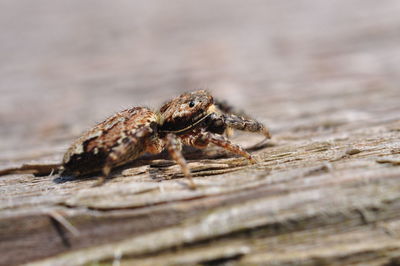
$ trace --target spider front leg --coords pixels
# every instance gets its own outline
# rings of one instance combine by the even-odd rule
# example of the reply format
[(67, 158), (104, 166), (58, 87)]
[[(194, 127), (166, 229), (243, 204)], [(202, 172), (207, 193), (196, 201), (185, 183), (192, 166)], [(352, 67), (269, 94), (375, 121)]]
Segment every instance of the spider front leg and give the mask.
[(244, 131), (246, 131), (263, 134), (267, 139), (271, 138), (271, 136), (269, 130), (261, 123), (253, 119), (249, 119), (232, 114), (222, 114), (221, 118), (223, 122), (227, 127)]
[(246, 158), (252, 163), (256, 163), (256, 160), (246, 151), (240, 146), (233, 143), (223, 136), (210, 132), (202, 131), (195, 135), (187, 135), (182, 137), (182, 142), (187, 145), (193, 146), (199, 148), (205, 148), (210, 142), (229, 151), (235, 154), (241, 155)]
[(166, 135), (166, 146), (169, 153), (172, 158), (181, 168), (183, 173), (188, 180), (190, 189), (194, 189), (197, 187), (196, 186), (192, 178), (192, 175), (184, 157), (183, 156), (181, 151), (182, 149), (182, 145), (180, 141), (176, 136), (175, 134), (170, 133)]

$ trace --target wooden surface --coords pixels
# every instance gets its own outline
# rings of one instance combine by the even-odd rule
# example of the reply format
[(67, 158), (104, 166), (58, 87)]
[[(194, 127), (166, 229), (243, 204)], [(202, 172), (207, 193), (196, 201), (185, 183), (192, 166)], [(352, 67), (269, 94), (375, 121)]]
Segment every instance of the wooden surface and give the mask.
[(178, 168), (165, 154), (145, 157), (113, 172), (113, 177), (102, 187), (92, 188), (96, 177), (81, 180), (63, 179), (54, 173), (50, 175), (13, 174), (0, 176), (0, 264), (75, 265), (101, 262), (105, 264), (150, 265), (181, 264), (228, 265), (314, 265), (331, 264), (396, 265), (400, 263), (400, 18), (400, 2), (367, 0), (305, 1), (155, 1), (146, 4), (142, 1), (19, 1), (5, 0), (0, 3), (0, 166), (2, 170), (27, 164), (57, 164), (70, 142), (83, 131), (109, 115), (126, 107), (141, 105), (157, 108), (164, 101), (186, 90), (208, 88), (215, 96), (225, 99), (256, 117), (270, 127), (274, 139), (264, 144), (260, 136), (237, 133), (232, 140), (249, 148), (259, 161), (258, 165), (248, 165), (246, 161), (212, 147), (204, 152), (189, 149), (186, 153), (200, 189), (194, 191), (188, 190)]

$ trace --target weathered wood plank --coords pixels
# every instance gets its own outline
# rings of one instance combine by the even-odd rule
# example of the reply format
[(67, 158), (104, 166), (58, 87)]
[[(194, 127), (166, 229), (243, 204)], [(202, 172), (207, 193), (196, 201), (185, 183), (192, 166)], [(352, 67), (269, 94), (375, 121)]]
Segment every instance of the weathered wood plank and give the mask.
[[(120, 262), (127, 265), (203, 264), (215, 265), (230, 261), (233, 265), (330, 264), (397, 265), (400, 259), (400, 96), (399, 81), (400, 57), (398, 28), (400, 6), (397, 1), (336, 1), (330, 4), (311, 1), (249, 1), (203, 1), (199, 6), (190, 2), (170, 1), (167, 6), (162, 0), (146, 5), (133, 1), (96, 1), (96, 5), (75, 1), (61, 3), (45, 0), (35, 3), (10, 1), (0, 3), (0, 44), (0, 93), (0, 173), (7, 174), (0, 177), (0, 265), (31, 263), (35, 265), (71, 265)], [(99, 120), (127, 106), (148, 105), (155, 107), (184, 89), (191, 90), (205, 85), (217, 96), (238, 105), (270, 126), (274, 138), (269, 143), (252, 134), (237, 134), (232, 140), (250, 149), (259, 162), (255, 166), (214, 147), (201, 151), (189, 149), (185, 152), (200, 188), (195, 191), (188, 190), (178, 167), (164, 154), (154, 156), (146, 155), (136, 162), (115, 170), (105, 186), (94, 188), (95, 177), (80, 180), (62, 178), (51, 172), (74, 137)], [(25, 173), (33, 167), (44, 177)]]

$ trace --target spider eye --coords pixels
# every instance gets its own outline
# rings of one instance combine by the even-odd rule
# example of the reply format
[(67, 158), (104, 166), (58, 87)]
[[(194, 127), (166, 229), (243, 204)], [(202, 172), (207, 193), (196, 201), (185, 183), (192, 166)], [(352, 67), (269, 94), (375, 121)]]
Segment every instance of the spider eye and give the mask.
[(194, 107), (195, 106), (195, 102), (194, 101), (190, 101), (189, 103), (189, 107)]

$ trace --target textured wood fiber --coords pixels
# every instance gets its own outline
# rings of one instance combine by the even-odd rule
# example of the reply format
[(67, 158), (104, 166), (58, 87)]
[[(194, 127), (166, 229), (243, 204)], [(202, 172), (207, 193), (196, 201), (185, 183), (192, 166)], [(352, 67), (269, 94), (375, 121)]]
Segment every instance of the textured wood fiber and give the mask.
[[(0, 3), (0, 125), (0, 172), (14, 167), (21, 172), (0, 177), (0, 264), (77, 265), (94, 263), (134, 265), (216, 265), (225, 263), (235, 265), (313, 265), (330, 264), (397, 265), (400, 261), (400, 58), (399, 42), (400, 6), (399, 1), (347, 0), (333, 1), (204, 1), (197, 3), (186, 1), (155, 1), (145, 4), (141, 1), (7, 1)], [(189, 148), (185, 153), (200, 189), (193, 191), (187, 189), (179, 168), (164, 154), (143, 157), (139, 160), (113, 171), (112, 178), (102, 187), (93, 188), (95, 177), (77, 180), (61, 178), (50, 169), (60, 161), (66, 148), (80, 133), (113, 113), (132, 106), (158, 107), (166, 100), (184, 91), (207, 87), (214, 95), (240, 107), (269, 126), (274, 138), (265, 144), (260, 136), (236, 133), (232, 141), (247, 147), (260, 163), (253, 165), (213, 147), (202, 152)], [(27, 174), (32, 168), (37, 169), (42, 176)]]

